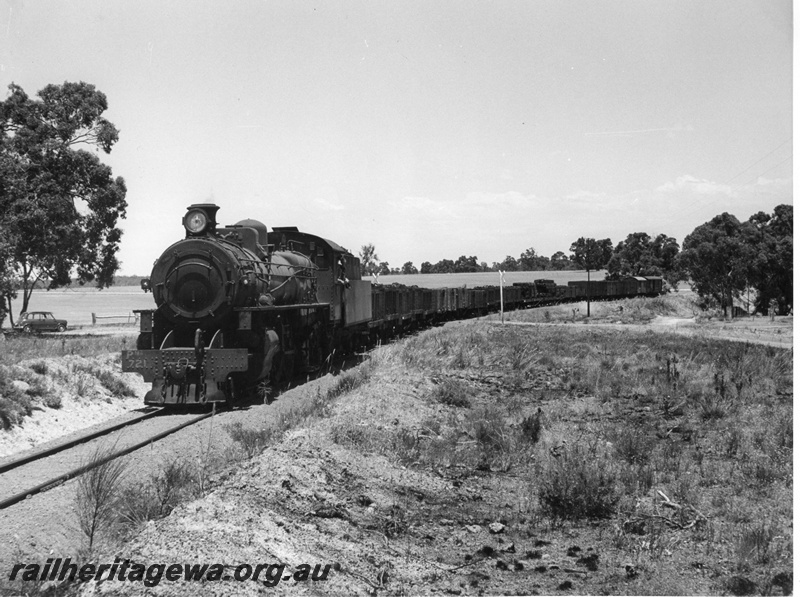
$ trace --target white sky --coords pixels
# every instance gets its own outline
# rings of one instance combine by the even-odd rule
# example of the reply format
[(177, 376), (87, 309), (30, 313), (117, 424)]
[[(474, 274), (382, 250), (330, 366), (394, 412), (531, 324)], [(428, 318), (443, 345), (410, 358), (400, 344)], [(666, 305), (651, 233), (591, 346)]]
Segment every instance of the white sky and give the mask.
[(583, 236), (622, 240), (629, 232), (667, 233), (681, 240), (697, 226), (725, 210), (742, 219), (792, 200), (792, 3), (787, 0), (614, 0), (544, 0), (355, 2), (184, 0), (0, 0), (0, 94), (14, 81), (32, 96), (46, 84), (84, 80), (108, 95), (107, 118), (120, 128), (120, 140), (110, 155), (100, 155), (128, 185), (128, 218), (122, 222), (121, 274), (147, 275), (162, 250), (182, 236), (181, 217), (190, 203), (213, 201), (221, 206), (218, 218), (225, 224), (251, 217), (271, 227), (292, 225), (338, 242), (355, 253), (369, 241), (391, 266), (472, 255), (490, 264), (531, 247), (547, 257)]

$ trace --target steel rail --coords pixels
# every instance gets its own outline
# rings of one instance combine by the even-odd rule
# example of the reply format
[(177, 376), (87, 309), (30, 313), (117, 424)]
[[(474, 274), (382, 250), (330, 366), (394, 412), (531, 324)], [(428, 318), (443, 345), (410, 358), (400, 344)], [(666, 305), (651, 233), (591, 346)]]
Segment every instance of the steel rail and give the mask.
[(148, 445), (182, 429), (214, 415), (215, 411), (201, 415), (140, 442), (117, 451), (111, 454), (82, 466), (10, 497), (0, 500), (0, 510), (4, 509), (26, 499), (31, 496), (48, 490), (58, 486), (73, 478), (81, 475), (97, 467)]
[(158, 414), (165, 409), (158, 409), (132, 419), (92, 432), (80, 437), (18, 459), (0, 465), (0, 474), (36, 460), (38, 460), (112, 432), (127, 426), (135, 424)]

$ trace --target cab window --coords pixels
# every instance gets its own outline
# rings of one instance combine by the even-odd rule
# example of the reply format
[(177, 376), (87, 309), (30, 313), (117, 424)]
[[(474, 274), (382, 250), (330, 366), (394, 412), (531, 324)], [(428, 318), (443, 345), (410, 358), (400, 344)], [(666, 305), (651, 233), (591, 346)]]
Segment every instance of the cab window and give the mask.
[(330, 268), (328, 256), (324, 250), (320, 247), (319, 247), (316, 254), (312, 256), (312, 259), (317, 266), (321, 269), (326, 269)]

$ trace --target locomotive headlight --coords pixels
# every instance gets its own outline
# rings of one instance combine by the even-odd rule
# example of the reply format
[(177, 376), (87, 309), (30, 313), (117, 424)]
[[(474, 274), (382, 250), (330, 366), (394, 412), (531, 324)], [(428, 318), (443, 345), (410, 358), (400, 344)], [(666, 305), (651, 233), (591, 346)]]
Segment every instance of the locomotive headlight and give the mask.
[(208, 219), (205, 213), (200, 210), (192, 210), (187, 213), (184, 219), (184, 225), (187, 231), (191, 234), (200, 234), (205, 230), (208, 224)]

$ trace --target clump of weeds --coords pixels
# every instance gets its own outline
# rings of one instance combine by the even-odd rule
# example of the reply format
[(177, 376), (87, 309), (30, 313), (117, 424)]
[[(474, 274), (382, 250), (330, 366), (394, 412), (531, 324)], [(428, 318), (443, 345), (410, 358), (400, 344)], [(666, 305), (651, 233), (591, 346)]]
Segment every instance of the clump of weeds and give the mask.
[(543, 513), (557, 523), (568, 520), (609, 518), (615, 514), (621, 495), (618, 484), (619, 472), (618, 463), (596, 442), (575, 442), (551, 447), (540, 466), (540, 482), (538, 490), (538, 500)]
[(275, 427), (271, 426), (265, 426), (257, 428), (246, 427), (239, 421), (224, 426), (231, 438), (243, 453), (245, 458), (249, 459), (259, 454), (269, 445), (274, 442), (277, 435)]
[(180, 504), (201, 495), (195, 468), (190, 462), (182, 458), (174, 458), (162, 462), (158, 469), (146, 478), (127, 485), (121, 489), (119, 515), (122, 526), (135, 530), (148, 521), (157, 520), (168, 515)]
[(450, 406), (461, 408), (469, 408), (471, 404), (470, 398), (472, 391), (469, 385), (462, 380), (446, 377), (437, 383), (433, 392), (433, 397), (436, 402)]

